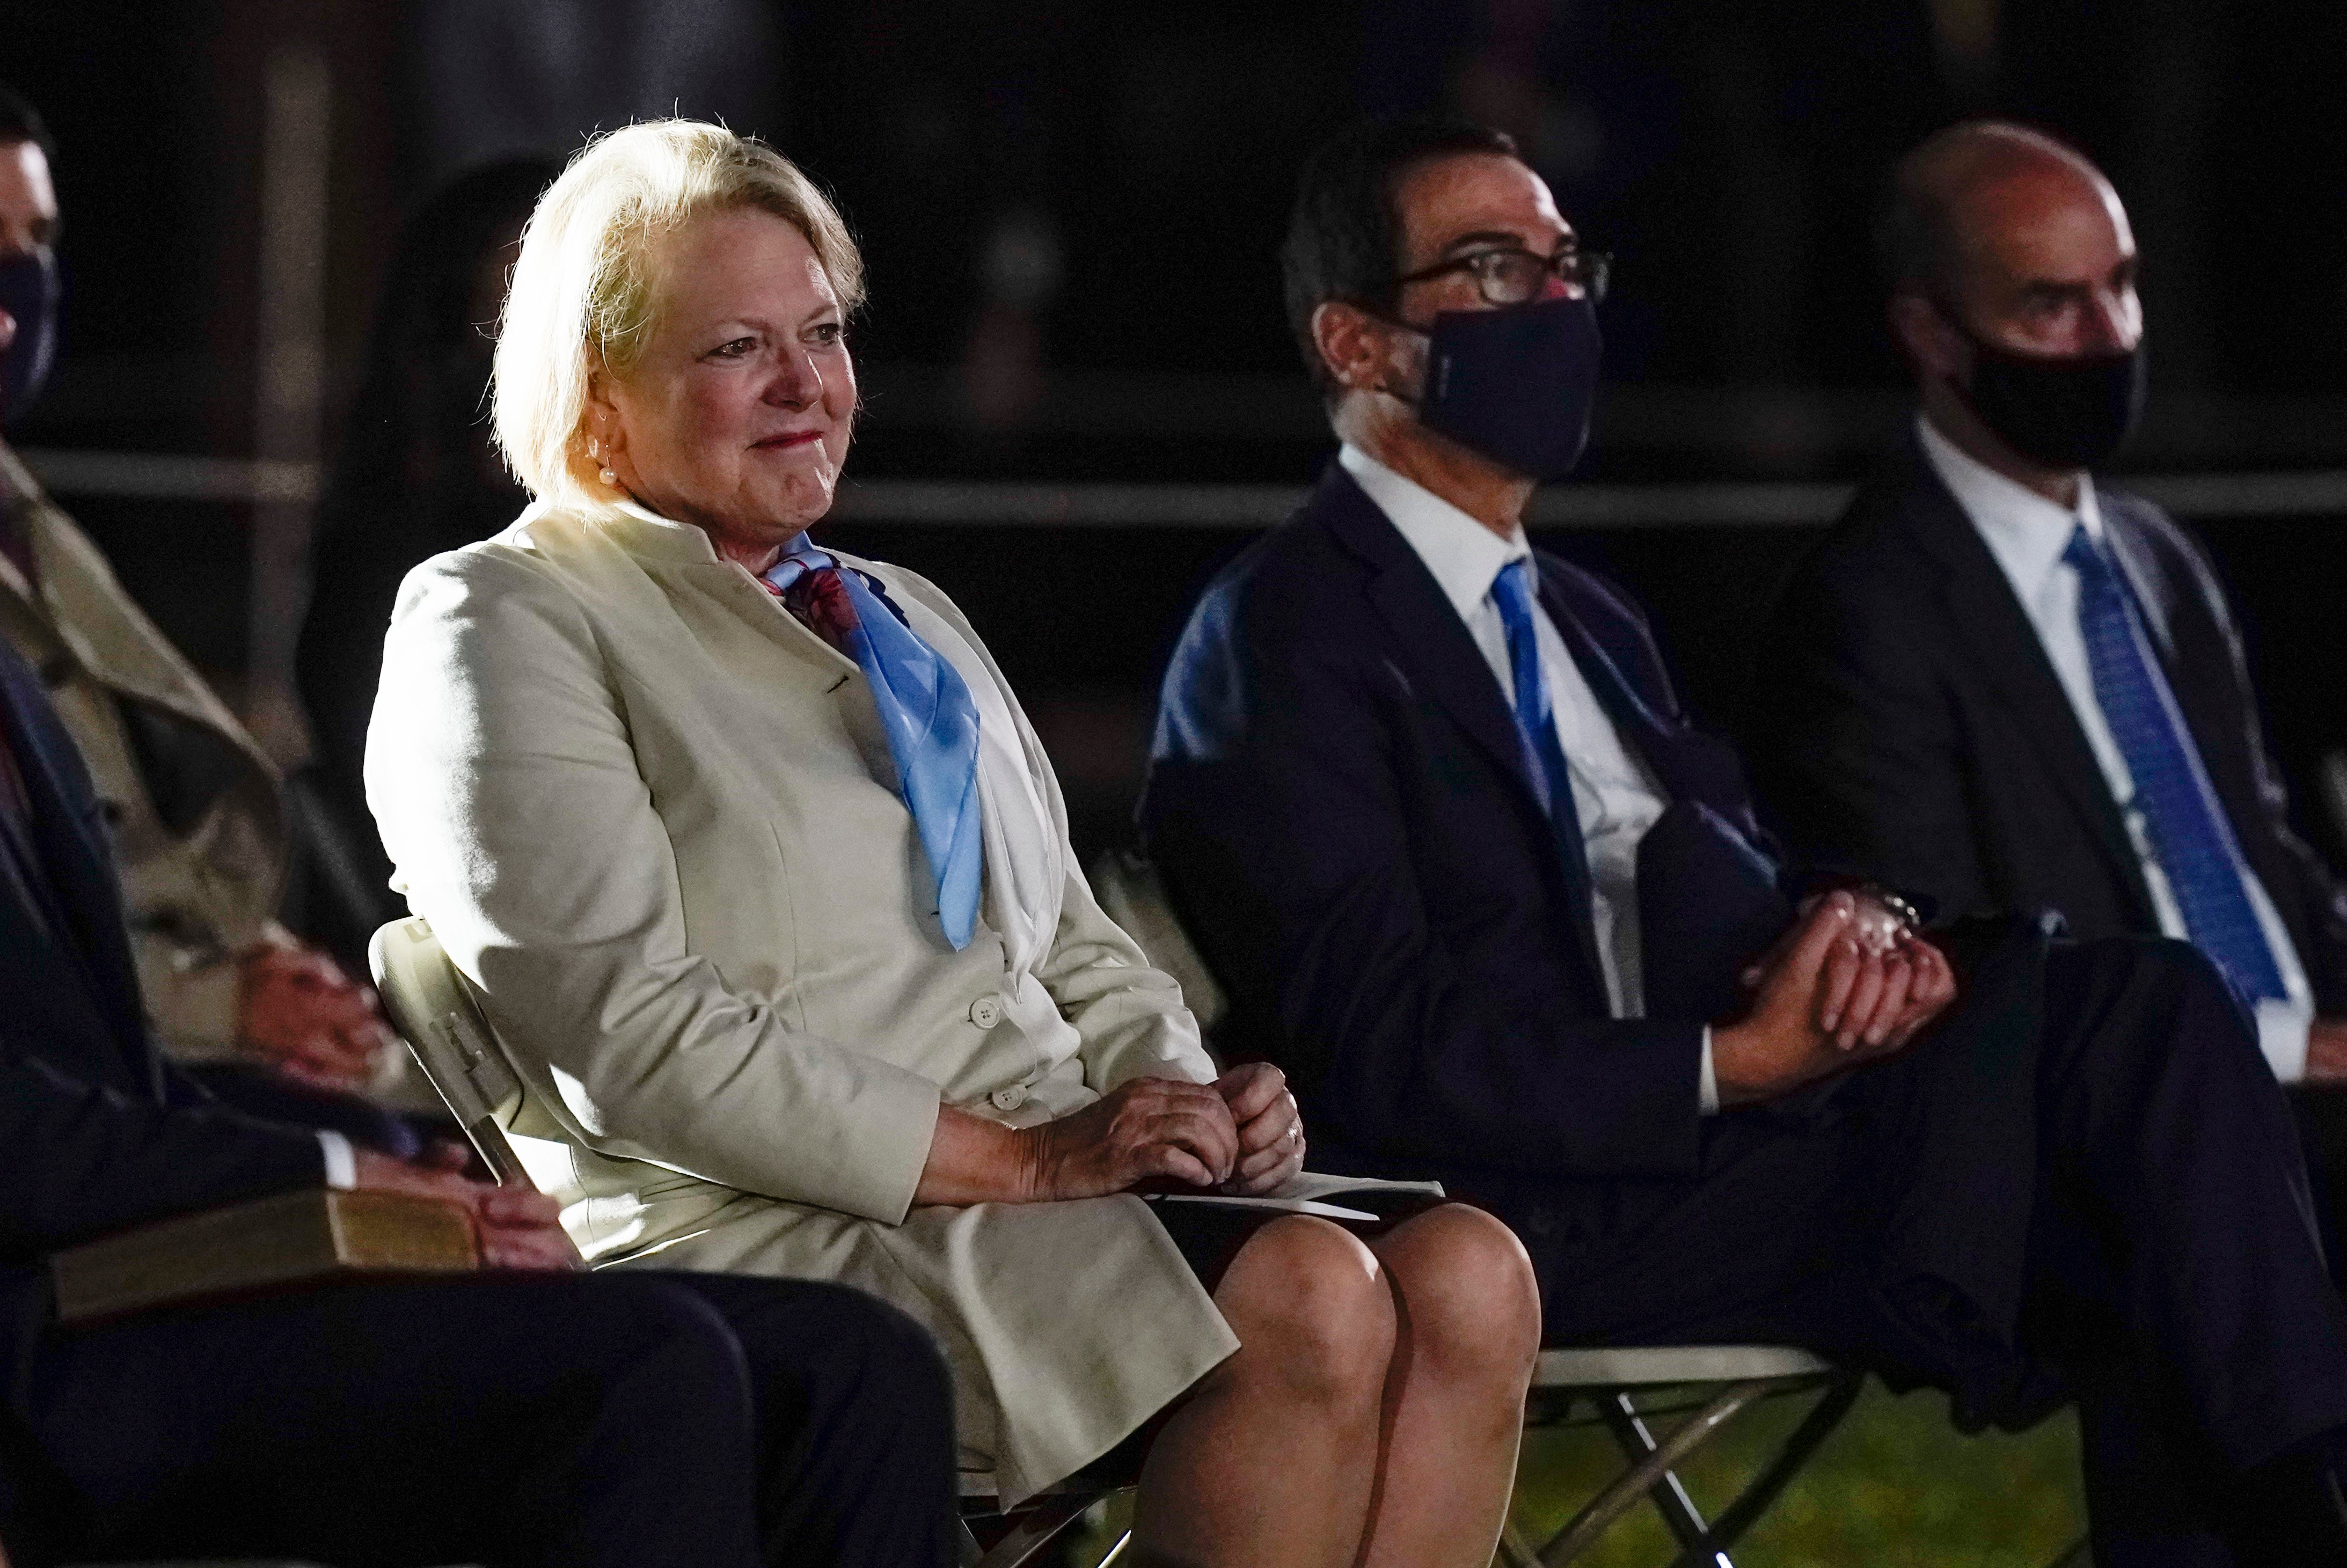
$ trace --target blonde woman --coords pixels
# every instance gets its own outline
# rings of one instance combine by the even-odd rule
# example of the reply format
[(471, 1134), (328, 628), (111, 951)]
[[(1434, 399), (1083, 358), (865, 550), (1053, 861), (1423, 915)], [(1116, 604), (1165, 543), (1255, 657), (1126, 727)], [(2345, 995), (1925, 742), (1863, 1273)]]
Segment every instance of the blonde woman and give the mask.
[(1306, 1146), (1293, 1100), (1267, 1065), (1216, 1075), (1176, 987), (1101, 912), (1071, 857), (1061, 795), (1041, 747), (973, 629), (945, 594), (909, 571), (825, 550), (807, 532), (831, 507), (857, 404), (846, 325), (862, 299), (861, 261), (836, 211), (788, 160), (714, 126), (673, 121), (627, 128), (589, 146), (543, 198), (526, 232), (496, 358), (497, 437), (535, 501), (506, 533), (419, 567), (396, 606), (367, 753), (368, 794), (403, 888), (478, 990), (528, 1085), (519, 1128), (592, 1261), (842, 1280), (897, 1304), (931, 1328), (956, 1372), (962, 1465), (1019, 1500), (1118, 1449), (1145, 1451), (1135, 1545), (1144, 1562), (1482, 1565), (1501, 1524), (1540, 1311), (1522, 1247), (1487, 1215), (1417, 1198), (1354, 1232), (1323, 1218), (1163, 1207), (1130, 1194), (1138, 1183), (1260, 1194), (1292, 1183)]

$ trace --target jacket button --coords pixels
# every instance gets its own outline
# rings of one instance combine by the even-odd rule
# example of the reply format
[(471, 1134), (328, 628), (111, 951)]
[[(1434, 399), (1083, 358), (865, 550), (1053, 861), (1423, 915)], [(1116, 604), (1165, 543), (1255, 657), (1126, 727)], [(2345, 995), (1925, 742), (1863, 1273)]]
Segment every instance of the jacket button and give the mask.
[(982, 1030), (990, 1030), (1001, 1022), (1002, 1009), (999, 1001), (991, 996), (979, 998), (971, 1006), (969, 1014), (970, 1021)]
[(992, 1104), (1005, 1112), (1017, 1111), (1024, 1102), (1027, 1097), (1025, 1086), (1014, 1084), (993, 1091), (989, 1097)]

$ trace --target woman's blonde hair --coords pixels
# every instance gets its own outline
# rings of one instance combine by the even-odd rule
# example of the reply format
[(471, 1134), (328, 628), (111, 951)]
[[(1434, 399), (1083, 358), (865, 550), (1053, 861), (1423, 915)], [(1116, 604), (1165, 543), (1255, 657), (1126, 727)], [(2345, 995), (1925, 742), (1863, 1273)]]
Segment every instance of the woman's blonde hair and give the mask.
[(540, 198), (526, 227), (503, 313), (494, 364), (493, 404), (497, 440), (516, 477), (540, 500), (596, 506), (610, 499), (588, 456), (582, 425), (592, 375), (599, 367), (624, 376), (641, 351), (658, 304), (653, 262), (657, 241), (702, 213), (746, 208), (762, 209), (789, 222), (806, 237), (845, 311), (853, 312), (864, 299), (861, 254), (835, 207), (799, 168), (765, 145), (710, 123), (672, 119), (631, 125), (589, 141)]

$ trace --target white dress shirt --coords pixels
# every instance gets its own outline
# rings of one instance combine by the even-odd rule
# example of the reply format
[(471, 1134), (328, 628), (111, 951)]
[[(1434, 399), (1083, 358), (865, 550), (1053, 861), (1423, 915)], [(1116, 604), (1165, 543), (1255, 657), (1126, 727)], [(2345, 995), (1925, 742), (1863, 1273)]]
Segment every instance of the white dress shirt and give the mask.
[[(2095, 695), (2091, 667), (2078, 617), (2078, 573), (2062, 558), (2074, 530), (2082, 525), (2099, 544), (2106, 536), (2091, 477), (2081, 476), (2077, 507), (2069, 510), (1983, 464), (1950, 442), (1919, 414), (1916, 426), (1926, 457), (1961, 505), (1999, 565), (2037, 634), (2121, 815), (2163, 935), (2188, 938), (2184, 917), (2155, 850), (2127, 763)], [(2279, 1079), (2288, 1083), (2303, 1078), (2313, 1006), (2310, 984), (2288, 931), (2261, 881), (2248, 865), (2239, 866), (2244, 890), (2280, 973), (2288, 997), (2260, 1001), (2257, 1017), (2260, 1046)], [(2137, 606), (2149, 618), (2159, 613), (2147, 595), (2136, 594)], [(2148, 630), (2162, 637), (2166, 629), (2155, 619)], [(2155, 663), (2151, 677), (2165, 680)]]
[[(1645, 1016), (1635, 873), (1637, 846), (1668, 804), (1662, 787), (1606, 714), (1536, 597), (1534, 636), (1558, 740), (1566, 761), (1592, 884), (1592, 917), (1600, 964), (1613, 1017), (1628, 1020)], [(1501, 569), (1532, 554), (1521, 528), (1504, 540), (1481, 522), (1348, 443), (1337, 455), (1339, 463), (1390, 520), (1426, 567), (1478, 646), (1512, 709), (1515, 685), (1501, 615), (1490, 592)], [(1706, 1028), (1700, 1058), (1699, 1107), (1706, 1115), (1718, 1107), (1710, 1031)]]

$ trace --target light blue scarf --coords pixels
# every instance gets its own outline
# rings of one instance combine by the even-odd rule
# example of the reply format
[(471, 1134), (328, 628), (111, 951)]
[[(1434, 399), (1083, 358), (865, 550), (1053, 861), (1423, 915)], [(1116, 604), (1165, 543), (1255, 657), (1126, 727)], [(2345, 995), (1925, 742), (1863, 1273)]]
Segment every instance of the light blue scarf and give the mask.
[(764, 579), (782, 595), (811, 574), (833, 571), (853, 613), (852, 621), (820, 614), (825, 596), (815, 581), (807, 585), (817, 613), (809, 617), (788, 597), (784, 601), (818, 633), (855, 661), (866, 677), (899, 776), (901, 795), (912, 816), (937, 886), (938, 916), (947, 938), (958, 951), (970, 941), (979, 898), (982, 840), (978, 770), (980, 720), (967, 685), (955, 665), (917, 636), (878, 581), (814, 548), (804, 532), (785, 546), (785, 553)]

